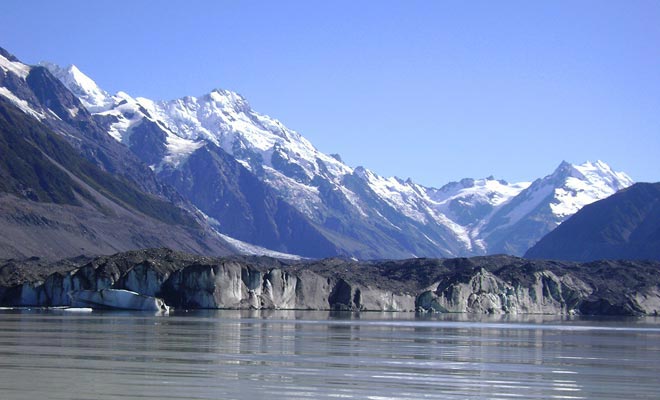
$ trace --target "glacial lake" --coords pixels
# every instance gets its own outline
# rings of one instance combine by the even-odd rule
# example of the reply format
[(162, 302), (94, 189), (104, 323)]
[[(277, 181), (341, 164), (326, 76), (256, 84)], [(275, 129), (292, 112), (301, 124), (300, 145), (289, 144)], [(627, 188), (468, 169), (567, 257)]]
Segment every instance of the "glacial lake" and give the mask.
[(456, 315), (416, 315), (412, 313), (354, 313), (287, 311), (179, 311), (164, 315), (124, 312), (76, 312), (60, 310), (0, 310), (0, 399), (7, 399), (452, 399), (660, 399), (660, 318), (576, 318), (541, 316), (511, 317)]

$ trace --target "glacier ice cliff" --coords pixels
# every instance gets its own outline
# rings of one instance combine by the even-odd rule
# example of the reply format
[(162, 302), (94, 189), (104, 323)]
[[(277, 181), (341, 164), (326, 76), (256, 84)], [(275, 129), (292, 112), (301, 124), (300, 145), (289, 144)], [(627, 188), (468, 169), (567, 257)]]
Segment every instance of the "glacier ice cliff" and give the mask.
[(68, 292), (84, 290), (121, 289), (161, 298), (171, 307), (186, 309), (292, 309), (319, 310), (451, 312), (501, 314), (548, 314), (657, 315), (660, 308), (660, 262), (626, 261), (606, 261), (581, 264), (577, 263), (529, 260), (507, 256), (495, 256), (449, 259), (415, 259), (392, 261), (357, 262), (343, 259), (330, 259), (303, 262), (283, 261), (262, 257), (211, 258), (184, 254), (165, 249), (155, 249), (122, 253), (91, 259), (44, 264), (36, 260), (8, 260), (0, 263), (0, 304), (7, 306), (71, 306)]

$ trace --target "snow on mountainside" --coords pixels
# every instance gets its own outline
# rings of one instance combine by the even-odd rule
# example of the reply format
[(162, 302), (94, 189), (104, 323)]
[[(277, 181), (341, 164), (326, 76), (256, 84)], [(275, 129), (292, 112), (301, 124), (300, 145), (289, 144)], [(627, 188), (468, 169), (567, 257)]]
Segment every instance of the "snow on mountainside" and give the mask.
[[(129, 146), (133, 129), (145, 120), (157, 123), (166, 134), (167, 154), (154, 169), (159, 170), (166, 166), (176, 167), (205, 142), (212, 143), (228, 152), (246, 167), (254, 172), (264, 170), (266, 180), (279, 189), (287, 200), (293, 203), (305, 198), (305, 203), (300, 205), (301, 210), (309, 216), (313, 211), (306, 206), (310, 203), (319, 203), (317, 190), (307, 184), (316, 176), (320, 175), (338, 182), (341, 176), (352, 172), (351, 168), (332, 157), (320, 152), (306, 139), (296, 132), (287, 128), (279, 121), (253, 111), (245, 99), (237, 93), (217, 89), (206, 95), (198, 97), (187, 96), (173, 101), (154, 101), (144, 98), (133, 98), (122, 91), (111, 97), (74, 66), (63, 69), (48, 63), (42, 63), (75, 93), (88, 108), (108, 121), (108, 134)], [(80, 91), (87, 87), (90, 92)], [(99, 109), (98, 104), (106, 105)]]
[(632, 179), (623, 173), (614, 171), (602, 161), (584, 163), (578, 166), (563, 161), (552, 174), (537, 180), (509, 202), (498, 209), (489, 220), (485, 221), (480, 229), (479, 235), (489, 244), (489, 251), (520, 254), (533, 245), (544, 235), (553, 229), (584, 206), (607, 197), (633, 184)]
[(109, 109), (114, 103), (112, 97), (98, 86), (95, 82), (80, 71), (75, 65), (71, 65), (65, 68), (60, 67), (55, 64), (41, 61), (40, 65), (47, 68), (51, 73), (64, 83), (71, 92), (76, 95), (90, 112), (96, 112)]
[(43, 112), (30, 105), (28, 101), (19, 97), (11, 91), (9, 87), (15, 87), (19, 85), (13, 80), (25, 81), (31, 69), (29, 66), (22, 63), (6, 52), (0, 51), (0, 72), (3, 72), (0, 76), (0, 96), (4, 97), (24, 112), (40, 120), (48, 118)]
[(523, 182), (511, 184), (503, 180), (496, 180), (492, 176), (484, 179), (464, 179), (459, 182), (452, 182), (439, 189), (429, 189), (430, 199), (437, 203), (437, 209), (462, 225), (472, 225), (486, 218), (492, 210), (507, 202), (529, 186), (531, 182)]
[(279, 121), (253, 111), (245, 99), (237, 93), (217, 89), (206, 95), (198, 97), (186, 97), (177, 100), (156, 102), (143, 98), (137, 99), (147, 112), (162, 122), (172, 132), (179, 137), (193, 141), (206, 140), (215, 144), (242, 161), (249, 169), (253, 168), (253, 163), (258, 161), (258, 166), (265, 166), (277, 169), (282, 164), (290, 164), (300, 167), (291, 173), (293, 179), (300, 182), (305, 182), (326, 171), (329, 176), (339, 176), (352, 171), (349, 167), (333, 158), (316, 150), (309, 141), (296, 132), (287, 128)]
[[(152, 117), (138, 101), (122, 91), (112, 96), (102, 89), (90, 78), (84, 74), (74, 65), (63, 68), (48, 62), (43, 62), (39, 64), (45, 67), (77, 96), (86, 108), (104, 121), (108, 132), (114, 139), (129, 146), (132, 131), (146, 121), (157, 123), (156, 119)], [(163, 160), (164, 163), (176, 165), (204, 143), (200, 141), (192, 141), (166, 130), (167, 135), (166, 140), (167, 153)], [(152, 169), (157, 168), (153, 164)]]
[(241, 151), (252, 151), (252, 156), (259, 155), (264, 164), (272, 167), (273, 158), (296, 163), (302, 167), (305, 175), (310, 179), (319, 172), (318, 159), (322, 160), (328, 170), (335, 175), (350, 172), (350, 168), (335, 159), (316, 150), (309, 141), (296, 132), (287, 128), (279, 121), (253, 111), (245, 99), (237, 93), (217, 89), (208, 94), (198, 98), (189, 96), (171, 101), (155, 101), (139, 97), (135, 99), (122, 91), (113, 96), (99, 88), (93, 80), (82, 73), (73, 64), (65, 69), (51, 63), (41, 62), (73, 92), (91, 112), (106, 116), (115, 116), (118, 120), (111, 125), (110, 134), (120, 142), (125, 142), (133, 126), (144, 118), (159, 122), (178, 139), (185, 140), (172, 145), (171, 151), (173, 155), (179, 150), (184, 153), (190, 153), (184, 143), (209, 141), (228, 151), (250, 167), (247, 157)]
[(498, 224), (498, 228), (504, 227), (515, 224), (538, 208), (548, 206), (550, 210), (544, 209), (554, 217), (556, 225), (586, 205), (609, 196), (622, 189), (632, 185), (633, 181), (626, 174), (612, 171), (610, 167), (600, 160), (594, 163), (588, 161), (580, 165), (573, 165), (564, 161), (558, 167), (551, 175), (536, 181), (522, 193), (521, 200), (515, 207), (511, 207), (510, 211), (503, 215), (507, 222)]
[(285, 260), (302, 260), (305, 258), (300, 256), (292, 254), (278, 252), (274, 251), (258, 246), (247, 243), (241, 241), (226, 235), (219, 234), (222, 238), (232, 245), (240, 254), (247, 255), (253, 255), (270, 257)]
[(466, 179), (437, 188), (424, 187), (409, 180), (382, 177), (364, 167), (351, 168), (338, 158), (320, 152), (306, 139), (277, 120), (252, 110), (247, 101), (237, 93), (217, 89), (206, 95), (167, 101), (134, 98), (123, 92), (110, 96), (73, 66), (65, 68), (44, 64), (73, 91), (106, 128), (110, 135), (136, 152), (157, 172), (179, 170), (191, 156), (207, 145), (214, 145), (224, 150), (313, 223), (326, 238), (345, 250), (345, 254), (366, 257), (453, 256), (505, 252), (521, 254), (542, 236), (585, 205), (608, 196), (620, 189), (632, 185), (632, 180), (625, 174), (613, 171), (601, 161), (579, 165), (562, 163), (553, 174), (533, 182), (510, 183), (490, 177), (485, 179)]
[(92, 116), (74, 94), (44, 67), (26, 65), (0, 47), (0, 189), (0, 252), (3, 257), (23, 257), (34, 256), (50, 258), (72, 257), (82, 253), (103, 254), (143, 247), (169, 247), (191, 252), (221, 254), (229, 253), (232, 247), (201, 220), (201, 215), (172, 188), (162, 184), (137, 156), (110, 137), (97, 125)]
[(0, 68), (5, 76), (9, 71), (21, 79), (25, 80), (31, 69), (28, 65), (22, 63), (12, 56), (6, 52), (0, 51)]
[(608, 197), (617, 191), (632, 185), (633, 181), (630, 177), (623, 173), (613, 171), (609, 166), (598, 159), (595, 163), (587, 162), (581, 165), (574, 165), (570, 175), (566, 177), (565, 185), (555, 189), (555, 199), (558, 201), (550, 204), (553, 214), (560, 218), (565, 218), (574, 214), (586, 205), (600, 199)]

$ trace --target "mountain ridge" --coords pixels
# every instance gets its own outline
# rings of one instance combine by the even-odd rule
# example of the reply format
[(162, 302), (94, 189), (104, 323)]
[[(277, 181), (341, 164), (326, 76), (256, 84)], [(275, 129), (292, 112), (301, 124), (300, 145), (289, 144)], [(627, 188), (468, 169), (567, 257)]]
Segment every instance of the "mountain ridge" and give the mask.
[[(476, 255), (503, 252), (520, 256), (535, 242), (584, 205), (607, 196), (633, 183), (625, 174), (615, 172), (602, 161), (577, 165), (562, 162), (554, 172), (539, 181), (514, 183), (492, 179), (460, 181), (474, 189), (465, 187), (448, 196), (449, 187), (431, 188), (398, 178), (384, 178), (363, 167), (352, 168), (335, 157), (321, 153), (302, 135), (285, 127), (280, 121), (254, 111), (242, 95), (216, 88), (209, 93), (198, 97), (189, 96), (169, 101), (155, 101), (144, 98), (133, 98), (123, 92), (107, 97), (100, 103), (111, 104), (94, 114), (99, 121), (106, 121), (105, 130), (117, 140), (127, 145), (161, 176), (168, 175), (208, 143), (222, 149), (253, 174), (272, 192), (294, 208), (323, 236), (347, 255), (363, 258)], [(242, 239), (261, 245), (273, 246), (254, 237)], [(237, 233), (229, 228), (222, 233), (231, 235)], [(94, 84), (93, 92), (105, 93)], [(151, 126), (150, 133), (144, 134), (146, 124)], [(285, 250), (293, 244), (289, 243), (277, 250)], [(59, 78), (66, 82), (79, 71), (69, 77)]]
[(201, 214), (172, 188), (160, 182), (151, 171), (130, 151), (110, 137), (96, 123), (86, 108), (67, 88), (44, 67), (25, 65), (3, 49), (0, 53), (0, 144), (3, 156), (0, 165), (2, 180), (0, 198), (0, 219), (1, 253), (16, 256), (37, 256), (53, 258), (83, 254), (105, 254), (142, 247), (166, 246), (197, 253), (230, 254), (232, 247), (207, 224)]
[[(562, 162), (552, 174), (531, 182), (511, 183), (491, 177), (480, 179), (468, 178), (436, 188), (420, 185), (409, 179), (383, 177), (364, 167), (349, 167), (338, 156), (321, 153), (305, 137), (283, 125), (280, 121), (254, 111), (244, 97), (231, 91), (217, 89), (198, 97), (189, 96), (169, 101), (134, 98), (122, 91), (111, 96), (73, 65), (63, 68), (47, 63), (31, 68), (12, 57), (1, 56), (0, 61), (4, 76), (0, 84), (0, 95), (62, 134), (90, 160), (109, 172), (133, 181), (142, 189), (190, 210), (201, 223), (208, 223), (224, 235), (277, 251), (312, 257), (336, 255), (363, 258), (399, 258), (423, 256), (447, 257), (505, 253), (521, 255), (535, 242), (584, 205), (608, 196), (632, 183), (631, 179), (600, 161), (578, 165)], [(55, 104), (55, 110), (41, 104)], [(49, 71), (58, 79), (54, 84)]]

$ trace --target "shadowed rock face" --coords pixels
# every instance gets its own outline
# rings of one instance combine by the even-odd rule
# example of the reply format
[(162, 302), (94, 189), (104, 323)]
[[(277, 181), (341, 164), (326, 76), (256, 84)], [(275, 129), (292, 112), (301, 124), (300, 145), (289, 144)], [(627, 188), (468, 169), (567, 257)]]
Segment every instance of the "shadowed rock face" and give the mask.
[(356, 262), (334, 259), (302, 263), (290, 263), (268, 258), (213, 258), (189, 255), (164, 249), (120, 253), (107, 257), (61, 261), (57, 263), (45, 264), (36, 259), (0, 262), (0, 301), (2, 305), (21, 306), (69, 306), (68, 292), (74, 290), (127, 289), (141, 294), (162, 297), (168, 305), (179, 308), (290, 309), (373, 311), (423, 311), (503, 314), (512, 313), (631, 315), (657, 315), (660, 308), (660, 262), (605, 261), (586, 264), (534, 261), (505, 256), (496, 256), (454, 259), (418, 259), (376, 262)]

